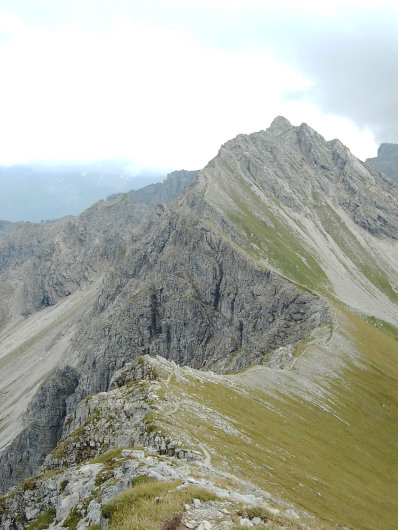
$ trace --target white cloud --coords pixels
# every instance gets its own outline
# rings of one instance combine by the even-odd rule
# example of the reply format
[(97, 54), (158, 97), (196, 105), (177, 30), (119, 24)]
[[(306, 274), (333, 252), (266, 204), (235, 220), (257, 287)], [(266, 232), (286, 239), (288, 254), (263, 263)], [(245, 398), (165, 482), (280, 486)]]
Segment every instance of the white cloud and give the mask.
[(88, 30), (69, 28), (56, 31), (24, 25), (20, 19), (0, 17), (0, 30), (8, 32), (9, 38), (0, 48), (0, 70), (3, 81), (0, 86), (0, 162), (7, 163), (37, 158), (82, 159), (128, 156), (140, 165), (175, 168), (200, 168), (215, 154), (220, 144), (237, 134), (266, 128), (277, 114), (286, 114), (291, 121), (305, 121), (323, 131), (347, 131), (346, 143), (350, 146), (363, 142), (367, 146), (372, 143), (368, 133), (359, 132), (349, 121), (321, 115), (311, 104), (283, 101), (286, 93), (308, 87), (308, 82), (298, 71), (273, 59), (272, 51), (246, 50), (238, 53), (206, 47), (188, 35), (181, 32), (140, 25), (131, 18), (125, 18), (102, 27)]
[(285, 102), (282, 108), (282, 113), (289, 117), (289, 120), (295, 125), (305, 122), (328, 140), (337, 138), (347, 146), (355, 156), (363, 160), (369, 157), (376, 156), (377, 152), (377, 146), (374, 135), (371, 131), (367, 129), (361, 130), (351, 121), (347, 118), (330, 114), (325, 114), (321, 112), (317, 106), (309, 102)]

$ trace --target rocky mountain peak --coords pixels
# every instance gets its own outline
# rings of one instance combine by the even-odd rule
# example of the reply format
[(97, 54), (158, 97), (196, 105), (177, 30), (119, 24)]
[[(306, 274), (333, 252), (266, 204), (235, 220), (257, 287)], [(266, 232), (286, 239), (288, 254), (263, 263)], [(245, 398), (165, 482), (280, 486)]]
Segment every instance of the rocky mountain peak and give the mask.
[(382, 172), (393, 180), (398, 181), (398, 144), (390, 143), (382, 143), (378, 149), (378, 156), (374, 158), (370, 158), (366, 160), (366, 163), (377, 170)]
[(206, 197), (218, 210), (222, 194), (222, 204), (231, 198), (230, 207), (235, 203), (234, 193), (244, 180), (246, 186), (255, 186), (274, 200), (299, 213), (313, 214), (313, 210), (308, 210), (308, 204), (322, 204), (325, 197), (335, 207), (343, 208), (353, 221), (372, 234), (382, 236), (397, 237), (398, 212), (395, 198), (396, 192), (391, 183), (367, 167), (359, 160), (338, 140), (327, 142), (320, 134), (304, 123), (299, 126), (292, 126), (289, 121), (282, 117), (277, 117), (266, 131), (261, 131), (248, 135), (240, 135), (225, 144), (217, 156), (201, 173), (202, 177), (201, 182), (211, 183), (206, 187)]
[(285, 117), (281, 116), (277, 116), (272, 122), (270, 126), (267, 130), (267, 132), (270, 132), (276, 135), (282, 134), (292, 127), (292, 125)]
[(379, 146), (378, 151), (378, 157), (383, 158), (389, 157), (392, 156), (398, 157), (398, 144), (390, 143), (383, 143)]

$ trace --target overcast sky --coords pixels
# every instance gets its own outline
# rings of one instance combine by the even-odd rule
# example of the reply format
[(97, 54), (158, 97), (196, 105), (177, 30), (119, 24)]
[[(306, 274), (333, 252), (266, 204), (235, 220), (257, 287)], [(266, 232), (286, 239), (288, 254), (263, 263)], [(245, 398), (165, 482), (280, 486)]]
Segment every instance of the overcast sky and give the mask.
[(305, 121), (328, 139), (338, 137), (360, 158), (375, 156), (377, 145), (384, 141), (398, 142), (398, 107), (396, 103), (398, 80), (398, 2), (356, 2), (225, 0), (0, 0), (0, 163), (24, 162), (33, 159), (85, 160), (114, 157), (128, 157), (138, 164), (152, 167), (197, 169), (204, 166), (217, 152), (220, 145), (236, 135), (267, 128), (276, 115), (283, 114), (295, 125)]

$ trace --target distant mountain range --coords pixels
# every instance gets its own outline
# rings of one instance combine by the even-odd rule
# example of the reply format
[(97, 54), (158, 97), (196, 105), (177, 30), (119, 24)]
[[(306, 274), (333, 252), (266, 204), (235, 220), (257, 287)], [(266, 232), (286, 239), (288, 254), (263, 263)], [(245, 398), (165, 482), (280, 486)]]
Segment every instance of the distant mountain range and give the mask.
[[(145, 205), (152, 209), (157, 205), (161, 203), (167, 204), (179, 195), (181, 194), (187, 184), (193, 180), (197, 173), (197, 171), (178, 170), (170, 173), (164, 181), (148, 185), (142, 188), (128, 191), (127, 194), (136, 201)], [(114, 200), (122, 194), (115, 194), (108, 197), (107, 200)]]
[[(117, 159), (82, 163), (32, 163), (9, 166), (0, 166), (0, 221), (25, 221), (36, 222), (52, 220), (69, 215), (77, 215), (96, 201), (109, 197), (114, 198), (121, 193), (127, 193), (138, 201), (153, 207), (159, 202), (169, 202), (168, 196), (181, 193), (185, 184), (193, 178), (195, 171), (178, 172), (178, 178), (171, 175), (166, 184), (160, 184), (167, 175), (168, 171), (156, 170), (149, 168), (136, 169), (131, 161)], [(370, 166), (382, 172), (394, 180), (398, 182), (398, 144), (382, 143), (379, 148), (377, 157), (365, 160)], [(5, 232), (4, 222), (0, 227), (0, 234)]]
[(146, 167), (137, 171), (129, 160), (106, 160), (88, 163), (54, 164), (35, 163), (23, 164), (6, 167), (0, 165), (0, 219), (8, 221), (24, 221), (39, 222), (43, 220), (51, 220), (69, 215), (77, 215), (83, 210), (95, 202), (106, 197), (111, 194), (137, 189), (154, 182), (160, 182), (169, 171), (155, 170)]
[(378, 150), (378, 156), (373, 158), (368, 158), (366, 161), (367, 164), (388, 176), (395, 181), (398, 182), (398, 144), (390, 143), (382, 143)]

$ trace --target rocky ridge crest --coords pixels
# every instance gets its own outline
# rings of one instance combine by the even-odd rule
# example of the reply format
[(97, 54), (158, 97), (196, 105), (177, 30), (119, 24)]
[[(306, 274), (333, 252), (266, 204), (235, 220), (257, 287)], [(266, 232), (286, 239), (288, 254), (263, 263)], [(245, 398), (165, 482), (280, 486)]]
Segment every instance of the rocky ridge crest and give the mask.
[[(307, 125), (293, 128), (287, 120), (278, 117), (267, 131), (239, 136), (222, 147), (219, 154), (187, 187), (184, 193), (170, 206), (159, 205), (150, 213), (125, 196), (99, 204), (85, 212), (62, 232), (64, 253), (57, 254), (55, 240), (50, 234), (44, 246), (40, 240), (27, 257), (36, 259), (35, 285), (41, 285), (38, 292), (25, 288), (30, 306), (40, 310), (44, 293), (50, 293), (49, 303), (53, 304), (92, 278), (91, 273), (105, 272), (101, 286), (65, 348), (60, 369), (41, 386), (25, 417), (24, 429), (0, 458), (3, 491), (24, 476), (39, 471), (48, 453), (55, 448), (60, 437), (67, 437), (81, 428), (95, 414), (87, 401), (90, 395), (112, 391), (116, 381), (125, 376), (130, 362), (144, 354), (159, 355), (182, 365), (221, 372), (236, 371), (257, 362), (276, 368), (282, 365), (280, 347), (291, 346), (320, 326), (331, 326), (333, 320), (327, 302), (315, 294), (312, 289), (328, 294), (333, 279), (325, 264), (325, 257), (336, 255), (336, 277), (348, 268), (350, 286), (361, 281), (354, 258), (327, 225), (336, 211), (337, 217), (330, 226), (349, 226), (348, 247), (356, 237), (369, 256), (372, 274), (376, 251), (387, 241), (393, 250), (397, 233), (397, 207), (393, 200), (394, 184), (360, 162), (338, 141), (327, 142)], [(360, 306), (371, 308), (370, 300), (378, 300), (379, 287), (370, 282), (371, 275), (360, 269), (364, 279), (359, 291), (369, 293)], [(107, 443), (98, 432), (89, 446), (83, 446), (84, 459)], [(68, 457), (75, 466), (82, 444), (76, 439), (68, 449)], [(68, 284), (64, 277), (64, 258), (79, 276)], [(20, 253), (9, 249), (5, 271), (10, 274)], [(56, 417), (46, 413), (47, 395), (56, 397)], [(70, 382), (57, 394), (53, 389), (66, 372), (71, 375)], [(397, 274), (396, 268), (388, 262), (385, 267), (393, 290)], [(100, 395), (93, 400), (101, 414), (107, 410), (107, 400)], [(37, 437), (38, 426), (43, 433), (50, 427), (54, 437), (46, 441)], [(141, 412), (136, 417), (139, 425), (148, 410), (139, 397)], [(393, 294), (383, 306), (386, 312), (395, 305)], [(330, 244), (322, 255), (318, 255), (322, 238)], [(80, 235), (81, 221), (85, 223), (87, 236)], [(124, 404), (120, 401), (117, 413), (124, 411)], [(136, 437), (142, 443), (140, 430), (137, 426)], [(120, 424), (120, 437), (126, 436)], [(323, 284), (316, 283), (318, 273)]]
[[(40, 475), (27, 480), (10, 495), (0, 499), (0, 524), (2, 528), (24, 528), (47, 515), (51, 523), (49, 528), (63, 528), (74, 520), (80, 530), (96, 524), (106, 529), (109, 517), (106, 506), (116, 497), (141, 480), (177, 481), (177, 489), (195, 487), (204, 488), (218, 499), (204, 504), (197, 499), (185, 507), (181, 522), (188, 528), (229, 529), (246, 518), (254, 526), (278, 517), (281, 525), (295, 522), (298, 529), (309, 517), (303, 512), (249, 483), (242, 484), (238, 477), (216, 471), (203, 450), (198, 450), (189, 437), (179, 441), (180, 433), (174, 432), (172, 420), (173, 410), (178, 405), (170, 394), (168, 386), (171, 377), (184, 379), (185, 374), (174, 363), (146, 356), (135, 360), (114, 375), (108, 392), (95, 395), (81, 402), (65, 428), (62, 439), (55, 450), (47, 456)], [(252, 515), (250, 519), (242, 516), (242, 504), (262, 510), (263, 519)], [(152, 417), (160, 412), (164, 418), (161, 426), (155, 424)], [(215, 377), (209, 372), (203, 378), (211, 380)], [(227, 477), (231, 485), (227, 489), (223, 484)]]

